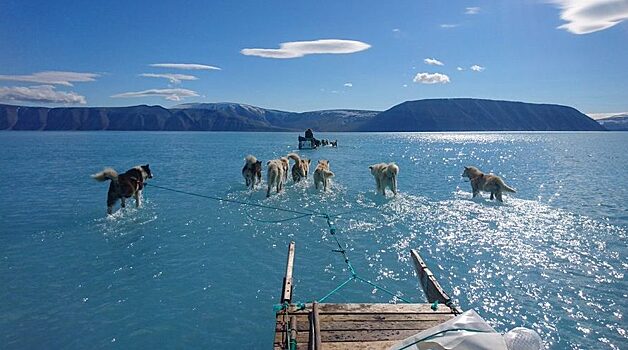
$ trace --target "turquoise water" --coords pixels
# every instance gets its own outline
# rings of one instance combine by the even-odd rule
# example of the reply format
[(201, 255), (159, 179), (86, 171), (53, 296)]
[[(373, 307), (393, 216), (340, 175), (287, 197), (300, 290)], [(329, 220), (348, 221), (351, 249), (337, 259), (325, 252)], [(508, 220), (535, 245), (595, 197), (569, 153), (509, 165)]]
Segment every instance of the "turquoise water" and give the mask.
[[(311, 177), (306, 184), (288, 184), (284, 193), (265, 199), (265, 190), (246, 191), (240, 172), (245, 155), (250, 153), (265, 161), (295, 150), (296, 134), (258, 133), (6, 132), (0, 134), (0, 161), (3, 177), (0, 186), (0, 349), (168, 348), (270, 348), (274, 329), (273, 304), (278, 303), (288, 241), (296, 240), (295, 299), (303, 302), (322, 297), (347, 276), (346, 266), (338, 254), (323, 219), (306, 218), (278, 223), (259, 222), (291, 218), (290, 214), (188, 196), (147, 186), (143, 208), (130, 207), (107, 218), (105, 203), (107, 186), (88, 177), (108, 165), (122, 171), (140, 163), (150, 163), (154, 175), (151, 184), (197, 193), (281, 207), (335, 213), (372, 208), (341, 216), (336, 222), (340, 238), (348, 244), (350, 258), (359, 273), (415, 302), (424, 302), (409, 259), (409, 249), (418, 248), (443, 285), (463, 309), (473, 308), (501, 332), (520, 325), (538, 330), (549, 349), (621, 349), (628, 341), (626, 320), (628, 199), (628, 133), (435, 133), (413, 134), (328, 134), (316, 136), (339, 140), (339, 148), (300, 152), (306, 157), (329, 160), (335, 175), (331, 193), (313, 191)], [(500, 174), (519, 193), (506, 195), (504, 204), (471, 198), (470, 185), (459, 177), (465, 164)], [(398, 197), (377, 197), (368, 164), (395, 160), (400, 166)], [(389, 302), (393, 297), (364, 285), (351, 282), (346, 290), (330, 298), (330, 302)]]

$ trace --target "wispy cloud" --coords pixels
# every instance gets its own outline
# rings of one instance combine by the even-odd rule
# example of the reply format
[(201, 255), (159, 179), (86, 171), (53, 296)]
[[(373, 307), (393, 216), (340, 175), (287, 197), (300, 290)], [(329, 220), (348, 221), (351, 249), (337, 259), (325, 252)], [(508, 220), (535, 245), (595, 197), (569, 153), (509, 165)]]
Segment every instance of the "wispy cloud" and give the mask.
[(457, 71), (462, 71), (465, 69), (459, 66), (455, 69), (457, 69)]
[(424, 61), (425, 64), (432, 65), (443, 66), (444, 64), (444, 63), (434, 58), (425, 58)]
[(99, 74), (91, 73), (72, 72), (60, 71), (45, 71), (26, 75), (0, 75), (0, 80), (25, 82), (45, 84), (48, 85), (58, 85), (73, 86), (72, 82), (88, 82), (95, 81), (95, 78), (99, 77)]
[(586, 113), (587, 115), (593, 119), (597, 120), (606, 118), (618, 115), (628, 115), (628, 112), (607, 112), (605, 113)]
[(586, 34), (606, 29), (628, 19), (628, 1), (624, 0), (553, 0), (551, 1), (561, 9), (560, 18), (568, 23), (558, 26), (559, 29), (564, 29), (575, 34)]
[(186, 70), (221, 70), (220, 67), (202, 64), (182, 63), (158, 63), (154, 64), (150, 64), (151, 67)]
[(292, 58), (296, 58), (311, 54), (346, 54), (353, 53), (365, 50), (371, 47), (369, 44), (359, 41), (336, 39), (320, 39), (322, 40), (289, 42), (281, 43), (278, 49), (246, 48), (240, 51), (244, 55), (283, 59)]
[(70, 92), (56, 91), (54, 86), (50, 85), (39, 85), (41, 86), (21, 87), (0, 87), (0, 100), (5, 101), (15, 101), (30, 102), (51, 103), (80, 104), (86, 104), (86, 98), (74, 92)]
[(161, 74), (147, 73), (143, 73), (139, 75), (143, 77), (160, 78), (167, 79), (173, 84), (178, 84), (182, 82), (180, 81), (187, 80), (197, 80), (199, 79), (195, 76), (191, 75), (179, 74)]
[(481, 7), (466, 7), (465, 12), (465, 14), (470, 15), (475, 15), (479, 13), (481, 9), (479, 8)]
[(353, 84), (350, 82), (348, 82), (344, 84), (344, 87), (353, 87)]
[(398, 33), (401, 31), (399, 28), (395, 28), (391, 30), (393, 31), (391, 32)]
[(111, 96), (113, 98), (132, 98), (155, 97), (163, 97), (167, 100), (174, 101), (180, 101), (185, 98), (192, 97), (199, 97), (198, 93), (192, 90), (177, 88), (173, 89), (151, 89), (142, 91), (134, 92), (129, 92), (118, 94)]
[(477, 72), (481, 72), (485, 70), (485, 67), (480, 66), (476, 64), (477, 65), (473, 65), (469, 68), (473, 71)]
[(443, 28), (447, 29), (454, 28), (459, 26), (459, 24), (440, 24), (440, 27)]
[(441, 84), (450, 83), (450, 79), (447, 75), (439, 73), (419, 73), (414, 77), (413, 81), (416, 83), (429, 84)]

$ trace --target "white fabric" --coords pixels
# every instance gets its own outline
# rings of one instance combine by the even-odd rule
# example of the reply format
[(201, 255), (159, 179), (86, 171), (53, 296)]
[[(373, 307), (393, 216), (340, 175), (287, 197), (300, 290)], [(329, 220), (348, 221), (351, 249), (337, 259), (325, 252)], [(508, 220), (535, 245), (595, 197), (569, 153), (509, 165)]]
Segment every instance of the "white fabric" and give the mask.
[[(498, 333), (489, 325), (473, 310), (469, 310), (450, 320), (405, 339), (394, 345), (389, 349), (396, 350), (406, 349), (413, 350), (508, 350), (501, 334)], [(434, 334), (447, 330), (450, 331), (437, 335)], [(436, 335), (426, 340), (420, 341), (419, 340)]]

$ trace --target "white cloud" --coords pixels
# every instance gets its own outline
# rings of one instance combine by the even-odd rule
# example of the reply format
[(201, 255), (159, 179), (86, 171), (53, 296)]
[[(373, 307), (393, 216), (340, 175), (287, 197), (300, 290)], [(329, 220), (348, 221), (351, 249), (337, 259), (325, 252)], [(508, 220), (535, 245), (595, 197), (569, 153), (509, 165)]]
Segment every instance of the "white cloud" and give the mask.
[(143, 73), (139, 75), (143, 77), (162, 78), (167, 79), (173, 84), (177, 84), (181, 83), (182, 80), (197, 80), (199, 79), (195, 76), (191, 75), (179, 74), (159, 74), (147, 73)]
[(391, 32), (393, 32), (397, 33), (401, 31), (399, 28), (395, 28), (391, 30), (393, 31)]
[(296, 58), (311, 54), (344, 54), (353, 53), (365, 50), (371, 47), (369, 44), (363, 42), (351, 40), (331, 39), (320, 39), (322, 40), (307, 41), (289, 42), (281, 43), (279, 49), (247, 48), (240, 51), (244, 55), (283, 59), (292, 58)]
[(470, 15), (474, 15), (479, 13), (480, 11), (480, 7), (467, 7), (465, 10), (465, 14)]
[(568, 23), (558, 26), (559, 29), (564, 29), (575, 34), (586, 34), (606, 29), (611, 27), (627, 19), (628, 19), (628, 1), (623, 0), (550, 0), (561, 9), (560, 18)]
[(39, 83), (49, 85), (58, 85), (73, 86), (72, 82), (88, 82), (95, 81), (95, 78), (99, 77), (99, 74), (91, 73), (70, 72), (60, 71), (46, 71), (25, 75), (0, 75), (0, 80), (15, 81), (35, 83)]
[(0, 87), (0, 100), (7, 101), (39, 102), (42, 103), (55, 103), (78, 104), (86, 104), (86, 98), (73, 92), (56, 91), (54, 86), (50, 85), (39, 85), (41, 86), (21, 87)]
[(136, 92), (129, 92), (118, 94), (111, 96), (113, 98), (131, 98), (154, 97), (163, 97), (167, 100), (174, 101), (180, 101), (185, 98), (192, 97), (199, 97), (198, 93), (192, 90), (178, 88), (174, 89), (152, 89)]
[(485, 70), (485, 67), (483, 67), (478, 65), (474, 65), (470, 67), (471, 70), (477, 72), (481, 72)]
[(443, 28), (447, 29), (454, 28), (459, 26), (459, 24), (440, 24), (440, 27)]
[(180, 63), (158, 63), (154, 64), (150, 64), (151, 67), (164, 68), (174, 69), (189, 70), (221, 70), (221, 68), (216, 66), (206, 65), (202, 64)]
[(349, 82), (348, 82), (343, 85), (346, 87), (353, 87), (353, 84)]
[(462, 71), (465, 69), (459, 66), (456, 68), (458, 71)]
[(608, 112), (604, 113), (585, 113), (591, 118), (597, 120), (606, 118), (617, 115), (628, 115), (628, 112)]
[(445, 64), (440, 61), (436, 59), (432, 58), (425, 58), (424, 61), (425, 64), (432, 65), (442, 66)]
[(444, 74), (438, 73), (419, 73), (414, 77), (413, 81), (416, 83), (429, 84), (441, 84), (450, 83), (450, 80), (448, 76)]

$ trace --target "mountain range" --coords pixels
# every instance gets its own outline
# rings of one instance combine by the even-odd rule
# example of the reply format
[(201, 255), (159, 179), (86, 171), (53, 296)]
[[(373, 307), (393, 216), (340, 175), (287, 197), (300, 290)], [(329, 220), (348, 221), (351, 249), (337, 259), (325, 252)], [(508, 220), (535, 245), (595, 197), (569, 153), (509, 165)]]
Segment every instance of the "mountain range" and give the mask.
[(623, 114), (619, 114), (597, 120), (602, 126), (608, 130), (613, 131), (628, 131), (628, 112)]
[(464, 98), (448, 99), (429, 99), (404, 102), (385, 111), (355, 110), (346, 109), (303, 112), (289, 112), (263, 108), (237, 103), (190, 103), (177, 105), (169, 109), (159, 106), (142, 105), (126, 107), (30, 107), (0, 104), (0, 130), (97, 130), (162, 131), (302, 131), (308, 128), (318, 131), (511, 131), (560, 131), (605, 130), (600, 124), (570, 106)]

